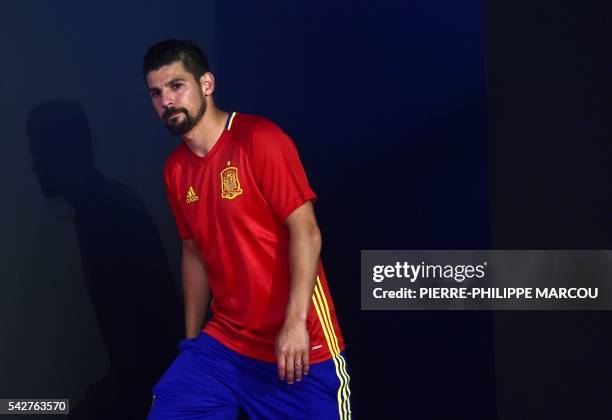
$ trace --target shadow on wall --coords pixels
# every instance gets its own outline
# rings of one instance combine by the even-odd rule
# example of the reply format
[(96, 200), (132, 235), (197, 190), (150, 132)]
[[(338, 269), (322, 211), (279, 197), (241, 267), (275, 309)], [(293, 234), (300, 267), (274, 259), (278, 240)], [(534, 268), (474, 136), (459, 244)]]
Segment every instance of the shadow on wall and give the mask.
[(125, 185), (107, 178), (97, 170), (94, 164), (91, 137), (88, 121), (80, 105), (72, 101), (58, 100), (41, 103), (30, 112), (27, 124), (30, 151), (33, 161), (33, 169), (46, 198), (63, 198), (74, 207), (74, 221), (81, 253), (83, 281), (92, 300), (110, 363), (110, 369), (107, 375), (88, 389), (84, 398), (72, 411), (71, 419), (142, 419), (146, 417), (151, 401), (151, 389), (177, 353), (176, 345), (182, 334), (182, 309), (159, 235), (144, 205)]

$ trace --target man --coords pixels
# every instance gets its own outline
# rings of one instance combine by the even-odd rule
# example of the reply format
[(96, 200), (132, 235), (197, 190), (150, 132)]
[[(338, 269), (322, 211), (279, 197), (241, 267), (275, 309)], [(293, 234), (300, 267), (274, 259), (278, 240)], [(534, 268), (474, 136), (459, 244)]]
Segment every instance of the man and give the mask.
[[(234, 419), (240, 412), (253, 419), (290, 418), (350, 419), (349, 380), (343, 355), (344, 344), (319, 256), (321, 240), (312, 205), (316, 198), (309, 185), (294, 144), (282, 130), (268, 119), (234, 112), (228, 113), (216, 108), (213, 98), (215, 80), (202, 50), (189, 41), (165, 40), (151, 47), (144, 58), (143, 72), (154, 108), (170, 132), (181, 137), (182, 141), (166, 161), (164, 171), (167, 195), (182, 241), (182, 283), (184, 292), (186, 339), (179, 343), (180, 353), (153, 390), (153, 402), (149, 419)], [(212, 293), (212, 320), (202, 326)]]

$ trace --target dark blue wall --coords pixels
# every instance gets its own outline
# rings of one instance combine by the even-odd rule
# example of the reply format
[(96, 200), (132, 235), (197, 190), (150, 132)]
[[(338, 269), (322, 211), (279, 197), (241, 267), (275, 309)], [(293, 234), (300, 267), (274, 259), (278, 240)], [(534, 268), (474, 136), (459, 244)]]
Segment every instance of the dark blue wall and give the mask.
[[(488, 103), (490, 157), (492, 249), (612, 249), (612, 196), (610, 189), (612, 178), (612, 154), (610, 150), (612, 126), (612, 58), (609, 52), (611, 3), (601, 0), (578, 2), (567, 0), (517, 1), (511, 2), (490, 2), (487, 12), (487, 35)], [(495, 313), (496, 376), (498, 380), (498, 410), (506, 418), (604, 419), (612, 418), (611, 392), (612, 388), (612, 338), (609, 333), (612, 320), (611, 311), (546, 311), (510, 312)]]

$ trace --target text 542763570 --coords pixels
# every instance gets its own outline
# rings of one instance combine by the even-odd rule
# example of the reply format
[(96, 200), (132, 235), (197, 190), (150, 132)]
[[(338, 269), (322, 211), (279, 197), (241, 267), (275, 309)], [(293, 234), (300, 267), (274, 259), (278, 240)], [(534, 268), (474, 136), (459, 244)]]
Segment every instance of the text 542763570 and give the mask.
[(69, 399), (0, 399), (0, 414), (69, 414)]

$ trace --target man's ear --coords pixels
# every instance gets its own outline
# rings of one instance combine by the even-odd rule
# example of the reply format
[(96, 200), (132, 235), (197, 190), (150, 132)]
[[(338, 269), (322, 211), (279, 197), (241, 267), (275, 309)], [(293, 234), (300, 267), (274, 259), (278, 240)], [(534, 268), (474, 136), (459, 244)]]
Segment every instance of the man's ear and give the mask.
[(213, 92), (215, 87), (215, 83), (214, 76), (211, 72), (205, 72), (200, 78), (200, 83), (202, 91), (202, 93), (206, 96), (210, 96)]

